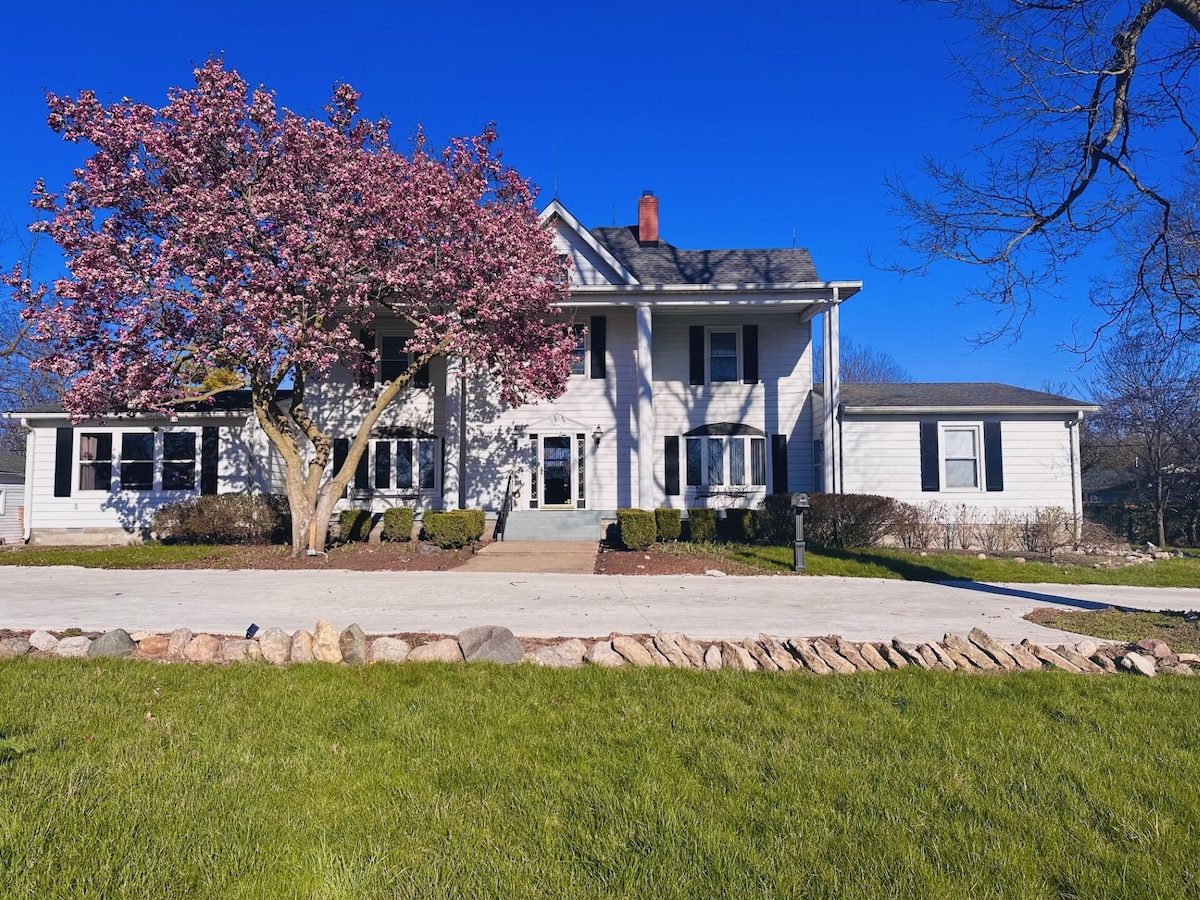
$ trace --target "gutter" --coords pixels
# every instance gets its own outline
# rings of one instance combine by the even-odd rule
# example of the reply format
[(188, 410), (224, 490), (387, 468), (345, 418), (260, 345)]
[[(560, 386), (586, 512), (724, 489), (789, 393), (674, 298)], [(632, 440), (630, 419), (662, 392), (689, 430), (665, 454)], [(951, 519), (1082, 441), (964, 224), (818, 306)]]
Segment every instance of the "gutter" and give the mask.
[(849, 406), (842, 404), (841, 409), (844, 414), (852, 415), (952, 415), (1005, 414), (1065, 414), (1072, 413), (1081, 418), (1083, 413), (1098, 411), (1100, 407), (1092, 405), (1064, 406), (973, 406), (963, 407), (941, 406)]

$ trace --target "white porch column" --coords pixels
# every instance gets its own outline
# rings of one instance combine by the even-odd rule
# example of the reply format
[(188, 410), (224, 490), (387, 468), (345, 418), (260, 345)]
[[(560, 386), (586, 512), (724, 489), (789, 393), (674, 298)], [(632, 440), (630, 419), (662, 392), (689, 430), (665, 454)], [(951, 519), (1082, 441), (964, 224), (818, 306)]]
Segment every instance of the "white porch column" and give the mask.
[(637, 448), (638, 482), (637, 504), (641, 509), (652, 510), (656, 505), (654, 491), (654, 438), (655, 432), (652, 371), (652, 316), (650, 303), (639, 303), (636, 308), (637, 328), (637, 351), (638, 385), (637, 425), (638, 443)]
[(463, 418), (465, 411), (462, 407), (459, 378), (460, 360), (446, 358), (446, 380), (444, 396), (445, 410), (445, 427), (442, 482), (442, 509), (451, 510), (459, 508), (462, 483), (460, 444), (461, 429), (464, 423)]
[(839, 293), (835, 286), (832, 301), (823, 315), (824, 404), (823, 408), (822, 435), (824, 450), (823, 470), (824, 488), (826, 492), (837, 493), (841, 487), (840, 458), (840, 433), (837, 427), (836, 415), (840, 402), (840, 360)]

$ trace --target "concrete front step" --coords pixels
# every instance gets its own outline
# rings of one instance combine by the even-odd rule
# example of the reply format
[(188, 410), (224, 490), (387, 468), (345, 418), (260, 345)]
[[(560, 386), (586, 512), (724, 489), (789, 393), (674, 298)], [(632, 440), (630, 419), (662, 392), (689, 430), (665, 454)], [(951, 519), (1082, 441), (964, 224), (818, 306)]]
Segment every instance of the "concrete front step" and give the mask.
[(601, 530), (602, 517), (600, 511), (590, 510), (528, 510), (509, 513), (503, 537), (503, 541), (600, 541), (602, 537)]

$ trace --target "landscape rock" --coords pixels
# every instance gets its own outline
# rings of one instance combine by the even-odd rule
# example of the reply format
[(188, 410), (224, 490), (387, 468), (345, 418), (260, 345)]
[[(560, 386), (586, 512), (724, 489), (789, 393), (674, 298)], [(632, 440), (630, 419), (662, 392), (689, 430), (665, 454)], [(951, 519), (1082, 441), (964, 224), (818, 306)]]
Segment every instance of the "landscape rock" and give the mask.
[(172, 631), (168, 640), (168, 647), (165, 658), (177, 660), (183, 658), (184, 653), (184, 649), (194, 636), (193, 632), (187, 628), (179, 628)]
[(1136, 641), (1135, 648), (1149, 652), (1155, 659), (1164, 659), (1172, 654), (1169, 645), (1162, 640), (1151, 638)]
[(938, 657), (933, 651), (931, 647), (928, 643), (923, 643), (917, 646), (917, 651), (930, 670), (941, 670), (945, 668), (941, 663)]
[(464, 629), (457, 636), (463, 657), (467, 662), (478, 662), (483, 661), (504, 664), (511, 664), (521, 662), (525, 652), (511, 630), (506, 627), (497, 625), (485, 625)]
[(956, 664), (958, 671), (969, 673), (973, 673), (981, 671), (980, 667), (959, 651), (944, 642), (941, 642), (936, 645), (941, 648)]
[(704, 654), (704, 669), (711, 671), (720, 670), (723, 666), (721, 649), (718, 643), (714, 643), (708, 647)]
[(990, 657), (1001, 669), (1013, 670), (1021, 668), (1010, 652), (998, 641), (992, 638), (979, 628), (974, 628), (968, 634), (968, 640)]
[(405, 661), (411, 650), (411, 645), (403, 639), (385, 636), (377, 638), (371, 643), (369, 654), (371, 662), (401, 663)]
[(138, 647), (126, 630), (118, 628), (105, 633), (92, 642), (88, 650), (88, 656), (94, 658), (122, 658), (130, 656)]
[(258, 642), (263, 659), (273, 665), (280, 666), (288, 664), (291, 660), (292, 637), (285, 631), (278, 627), (270, 627), (258, 633)]
[(464, 656), (459, 641), (452, 638), (448, 638), (435, 641), (412, 648), (407, 657), (407, 662), (463, 662)]
[(886, 671), (892, 668), (885, 659), (881, 656), (879, 651), (873, 643), (865, 642), (858, 646), (860, 655), (871, 668), (877, 671)]
[(1018, 644), (1003, 643), (1003, 647), (1013, 657), (1021, 668), (1031, 671), (1035, 671), (1043, 669), (1043, 662)]
[(339, 635), (332, 623), (322, 618), (317, 623), (313, 635), (313, 643), (312, 648), (313, 656), (316, 661), (339, 664), (342, 660)]
[(903, 654), (894, 647), (887, 643), (881, 643), (878, 649), (880, 655), (884, 658), (891, 668), (900, 669), (908, 667), (909, 662)]
[(1061, 670), (1077, 674), (1083, 672), (1080, 668), (1054, 651), (1026, 639), (1020, 644), (1028, 652), (1041, 661)]
[(748, 651), (759, 667), (766, 671), (770, 671), (774, 672), (781, 671), (782, 667), (772, 659), (768, 650), (761, 644), (757, 641), (751, 638), (746, 638), (741, 642), (741, 646)]
[(67, 658), (84, 657), (88, 655), (87, 651), (91, 644), (91, 639), (85, 636), (75, 636), (60, 639), (55, 651), (59, 657)]
[(1100, 673), (1104, 671), (1102, 667), (1077, 652), (1074, 648), (1069, 645), (1061, 645), (1055, 649), (1059, 655), (1079, 668), (1085, 673)]
[(541, 648), (533, 652), (532, 661), (536, 664), (554, 668), (578, 668), (584, 666), (584, 657), (588, 650), (587, 645), (581, 640), (576, 638), (557, 644)]
[(669, 662), (671, 666), (681, 668), (692, 668), (691, 661), (671, 635), (661, 629), (653, 638), (654, 645), (657, 649)]
[(790, 672), (801, 668), (801, 664), (796, 659), (783, 645), (779, 640), (770, 635), (760, 634), (759, 639), (773, 661), (781, 671)]
[(868, 663), (854, 644), (849, 641), (840, 638), (832, 645), (837, 654), (849, 662), (857, 669), (861, 671), (873, 671), (874, 667)]
[(1194, 676), (1195, 672), (1190, 666), (1180, 663), (1164, 666), (1159, 671), (1163, 674), (1167, 674), (1185, 676)]
[(927, 670), (931, 667), (921, 655), (916, 644), (903, 641), (898, 638), (894, 638), (891, 643), (894, 650), (898, 652), (905, 660), (911, 664)]
[(169, 638), (163, 635), (151, 634), (137, 641), (137, 648), (140, 655), (152, 659), (157, 659), (165, 657), (169, 646)]
[(927, 646), (933, 654), (941, 666), (950, 671), (955, 671), (959, 669), (958, 663), (944, 647), (939, 642), (931, 642), (922, 646)]
[(654, 643), (652, 638), (647, 637), (643, 639), (642, 644), (650, 656), (653, 665), (657, 667), (667, 668), (671, 668), (671, 663), (657, 648)]
[(207, 634), (201, 634), (193, 637), (184, 647), (183, 656), (190, 661), (201, 663), (211, 662), (217, 658), (221, 648), (221, 640), (215, 636)]
[(220, 651), (221, 659), (227, 662), (235, 662), (254, 661), (262, 659), (261, 649), (256, 639), (231, 639), (223, 642)]
[(726, 641), (721, 643), (722, 664), (724, 668), (728, 668), (737, 671), (755, 671), (758, 667), (752, 655), (742, 646), (732, 642)]
[(851, 674), (856, 671), (856, 667), (838, 654), (824, 641), (819, 639), (812, 642), (813, 649), (821, 659), (834, 671), (840, 674)]
[(944, 635), (943, 642), (948, 649), (957, 652), (962, 655), (978, 668), (985, 671), (995, 671), (1000, 667), (985, 653), (961, 635), (948, 633)]
[(367, 661), (368, 646), (366, 635), (358, 624), (353, 623), (339, 635), (339, 648), (343, 662), (353, 665), (364, 665)]
[(1090, 658), (1090, 661), (1097, 665), (1106, 673), (1116, 673), (1118, 669), (1112, 658), (1102, 653), (1098, 653)]
[(704, 661), (704, 650), (699, 643), (682, 633), (675, 633), (670, 636), (675, 643), (681, 650), (694, 668), (701, 669), (705, 668)]
[(290, 653), (291, 661), (299, 664), (311, 663), (315, 661), (314, 646), (314, 636), (306, 630), (301, 629), (293, 634)]
[(1098, 643), (1089, 639), (1079, 641), (1074, 648), (1082, 657), (1090, 658), (1096, 654), (1101, 647)]
[(1151, 658), (1136, 652), (1131, 651), (1125, 654), (1120, 661), (1120, 665), (1133, 673), (1147, 677), (1154, 677), (1156, 673), (1154, 663)]
[(784, 643), (791, 651), (795, 653), (809, 670), (818, 675), (824, 675), (832, 673), (833, 669), (819, 656), (811, 643), (804, 639), (794, 637), (789, 639)]
[(605, 668), (618, 668), (624, 666), (627, 662), (624, 656), (614, 650), (611, 641), (597, 641), (590, 647), (585, 655), (585, 662)]
[(129, 632), (131, 639), (136, 643), (140, 645), (143, 640), (152, 635), (152, 632), (141, 630), (136, 630)]
[(24, 637), (18, 636), (0, 638), (0, 659), (10, 659), (23, 656), (29, 652), (31, 648), (31, 642)]
[(633, 638), (626, 635), (614, 635), (611, 639), (611, 648), (632, 665), (640, 667), (647, 667), (655, 665), (653, 658), (643, 645)]
[(50, 654), (55, 653), (60, 640), (44, 630), (39, 630), (33, 632), (28, 639), (32, 648), (40, 652)]

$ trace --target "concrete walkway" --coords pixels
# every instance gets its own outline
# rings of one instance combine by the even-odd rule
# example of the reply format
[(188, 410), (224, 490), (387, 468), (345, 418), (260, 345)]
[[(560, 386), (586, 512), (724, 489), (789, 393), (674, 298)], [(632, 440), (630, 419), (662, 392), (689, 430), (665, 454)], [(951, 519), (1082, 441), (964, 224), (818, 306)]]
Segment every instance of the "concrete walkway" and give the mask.
[(120, 627), (165, 632), (178, 627), (217, 633), (242, 633), (250, 623), (287, 629), (312, 628), (317, 618), (327, 618), (341, 629), (356, 621), (367, 633), (414, 632), (456, 633), (469, 625), (500, 624), (523, 636), (601, 636), (613, 632), (682, 631), (698, 639), (739, 638), (765, 632), (781, 636), (841, 635), (850, 640), (930, 640), (978, 626), (1000, 639), (1057, 641), (1067, 636), (1032, 624), (1020, 618), (1032, 608), (1092, 609), (1115, 605), (1147, 609), (1200, 609), (1200, 590), (1051, 585), (942, 584), (829, 577), (646, 577), (435, 572), (365, 573), (346, 571), (112, 571), (66, 567), (45, 568), (5, 567), (0, 573), (0, 628), (59, 630), (74, 626), (89, 631)]
[(598, 549), (597, 541), (573, 542), (528, 542), (500, 541), (485, 545), (465, 564), (456, 569), (460, 572), (522, 573), (548, 574), (590, 575), (594, 573)]

